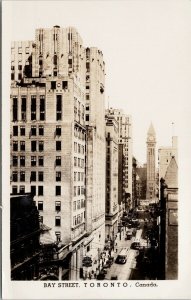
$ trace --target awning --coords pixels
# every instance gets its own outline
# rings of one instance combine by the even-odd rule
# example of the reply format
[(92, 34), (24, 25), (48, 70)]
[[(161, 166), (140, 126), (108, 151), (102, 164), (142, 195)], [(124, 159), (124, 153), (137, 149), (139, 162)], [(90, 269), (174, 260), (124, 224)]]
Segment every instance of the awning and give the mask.
[(56, 237), (54, 233), (53, 234), (52, 230), (45, 230), (47, 231), (43, 231), (40, 235), (40, 244), (44, 245), (53, 244), (56, 242)]

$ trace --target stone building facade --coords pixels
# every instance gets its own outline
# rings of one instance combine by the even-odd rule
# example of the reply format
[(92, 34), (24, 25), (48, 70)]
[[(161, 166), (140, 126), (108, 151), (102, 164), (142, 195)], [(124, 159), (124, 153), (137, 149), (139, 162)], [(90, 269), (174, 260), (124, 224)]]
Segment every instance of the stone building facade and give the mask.
[[(29, 192), (33, 194), (42, 221), (52, 229), (56, 241), (65, 245), (72, 245), (72, 253), (70, 265), (70, 278), (75, 280), (79, 278), (81, 262), (86, 252), (86, 246), (89, 242), (89, 235), (96, 232), (96, 240), (102, 245), (105, 238), (105, 167), (103, 160), (103, 153), (105, 153), (104, 90), (104, 80), (105, 72), (102, 52), (95, 48), (91, 48), (89, 60), (81, 38), (76, 29), (72, 27), (64, 28), (55, 25), (52, 29), (36, 29), (35, 41), (19, 42), (13, 42), (11, 48), (11, 132), (11, 186), (13, 194)], [(93, 153), (89, 153), (93, 144)], [(93, 163), (93, 171), (89, 172), (92, 168), (91, 159)], [(91, 65), (90, 70), (87, 64)]]
[(87, 133), (86, 140), (86, 218), (86, 226), (88, 237), (86, 248), (86, 253), (96, 259), (99, 253), (104, 246), (105, 240), (105, 154), (104, 156), (105, 150), (105, 64), (103, 58), (103, 53), (98, 49), (94, 47), (86, 49), (86, 93), (85, 116), (85, 121)]
[(155, 149), (156, 145), (156, 137), (154, 128), (151, 122), (147, 135), (147, 183), (146, 198), (149, 200), (154, 199), (156, 195), (156, 166), (155, 168), (156, 161), (155, 163), (156, 157)]
[(118, 211), (119, 207), (118, 202), (118, 123), (114, 117), (115, 116), (106, 115), (106, 209), (105, 216), (106, 224), (105, 222), (106, 235), (105, 233), (107, 239), (113, 240), (118, 231)]
[[(119, 151), (120, 158), (123, 162), (123, 169), (118, 171), (122, 171), (122, 178), (121, 176), (121, 172), (118, 173), (120, 173), (119, 177), (119, 181), (122, 180), (122, 210), (127, 210), (131, 209), (133, 205), (132, 200), (132, 145), (132, 120), (131, 115), (128, 115), (123, 112), (123, 110), (110, 108), (105, 112), (107, 113), (114, 116), (116, 119), (119, 125), (118, 138), (118, 144), (124, 145), (121, 149), (122, 153)], [(119, 182), (119, 187), (121, 186), (121, 182)]]

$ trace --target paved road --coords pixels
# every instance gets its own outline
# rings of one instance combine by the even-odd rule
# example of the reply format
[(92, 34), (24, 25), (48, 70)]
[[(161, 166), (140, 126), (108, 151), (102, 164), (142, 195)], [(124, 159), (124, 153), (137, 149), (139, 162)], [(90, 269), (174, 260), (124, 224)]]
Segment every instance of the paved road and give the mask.
[[(123, 236), (122, 239), (117, 241), (117, 245), (116, 247), (118, 251), (117, 252), (115, 255), (115, 258), (122, 248), (129, 248), (127, 256), (127, 262), (124, 264), (117, 264), (114, 262), (111, 267), (107, 270), (107, 273), (105, 278), (106, 280), (110, 280), (111, 278), (111, 276), (118, 276), (118, 280), (128, 280), (131, 274), (132, 268), (134, 268), (136, 264), (135, 256), (136, 257), (139, 251), (131, 249), (130, 248), (132, 240), (125, 240)], [(137, 232), (141, 234), (142, 229)]]

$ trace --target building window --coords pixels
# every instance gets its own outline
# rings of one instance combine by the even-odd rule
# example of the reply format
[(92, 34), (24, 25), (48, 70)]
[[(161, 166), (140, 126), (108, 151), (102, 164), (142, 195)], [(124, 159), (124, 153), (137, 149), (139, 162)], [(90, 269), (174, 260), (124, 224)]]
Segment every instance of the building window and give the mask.
[(78, 195), (80, 195), (80, 186), (78, 186)]
[(38, 174), (38, 181), (43, 181), (43, 176), (44, 178), (43, 173), (41, 170)]
[(43, 216), (39, 216), (39, 222), (42, 223), (43, 223)]
[(32, 152), (36, 151), (36, 143), (37, 145), (36, 141), (31, 141), (31, 151), (34, 151)]
[(55, 189), (55, 194), (56, 196), (60, 196), (61, 194), (61, 186), (56, 186)]
[(55, 219), (55, 226), (61, 226), (61, 217), (60, 216), (56, 216)]
[(56, 126), (56, 136), (61, 136), (61, 126)]
[(74, 201), (73, 204), (73, 210), (76, 211), (76, 201)]
[(13, 109), (12, 107), (13, 111), (13, 121), (17, 121), (18, 119), (18, 101), (17, 97), (14, 97), (13, 100)]
[(20, 141), (20, 151), (25, 151), (25, 141)]
[(25, 192), (25, 186), (20, 186), (20, 194), (24, 194)]
[(18, 136), (18, 126), (13, 126), (13, 136)]
[(81, 201), (79, 199), (77, 202), (77, 209), (80, 209), (81, 207)]
[(32, 181), (36, 181), (36, 171), (31, 171), (31, 175), (30, 179), (31, 183)]
[(25, 126), (20, 126), (20, 134), (21, 136), (25, 136)]
[(22, 74), (20, 72), (18, 75), (18, 80), (21, 80), (22, 78)]
[(59, 232), (55, 232), (56, 238), (56, 240), (58, 243), (61, 242), (61, 233)]
[(13, 73), (11, 73), (11, 80), (14, 80), (15, 78), (15, 74)]
[(31, 156), (31, 166), (36, 166), (36, 156)]
[(74, 226), (77, 225), (77, 217), (75, 215), (73, 218), (73, 224)]
[(89, 121), (89, 115), (86, 115), (86, 121)]
[(18, 151), (18, 142), (17, 141), (13, 141), (13, 151)]
[(61, 151), (61, 141), (56, 141), (56, 151)]
[(22, 97), (21, 102), (21, 119), (22, 121), (26, 121), (26, 97)]
[(61, 181), (61, 172), (59, 171), (60, 172), (56, 172), (56, 181)]
[(31, 193), (34, 197), (36, 194), (36, 186), (31, 186)]
[(39, 211), (43, 211), (43, 203), (44, 202), (40, 201), (38, 203), (38, 209)]
[(67, 89), (68, 87), (68, 81), (62, 81), (62, 89)]
[(56, 81), (51, 81), (51, 89), (56, 89)]
[(62, 119), (62, 95), (57, 95), (56, 100), (56, 119), (57, 121)]
[(25, 166), (25, 156), (20, 156), (20, 166)]
[(39, 150), (40, 152), (44, 151), (44, 142), (43, 141), (39, 141)]
[(34, 126), (31, 126), (31, 136), (36, 136), (36, 126), (32, 125)]
[(17, 186), (12, 186), (12, 194), (15, 195), (17, 194), (17, 188), (18, 190)]
[(56, 156), (56, 166), (61, 166), (61, 156)]
[(20, 180), (21, 182), (25, 182), (25, 173), (26, 172), (22, 171), (20, 173)]
[(43, 136), (44, 134), (44, 126), (40, 125), (39, 128), (39, 135)]
[(40, 119), (41, 121), (45, 120), (45, 97), (46, 96), (42, 95), (40, 97)]
[(61, 201), (56, 201), (55, 204), (55, 211), (61, 211)]
[(78, 187), (74, 186), (74, 196), (78, 195), (77, 194), (76, 192), (77, 188)]
[(16, 171), (12, 173), (12, 180), (13, 182), (17, 182), (18, 180), (18, 173)]
[(43, 196), (43, 186), (38, 186), (38, 196)]
[(31, 120), (36, 120), (36, 96), (31, 96)]
[(39, 166), (43, 166), (44, 164), (44, 157), (43, 156), (39, 156), (38, 158)]

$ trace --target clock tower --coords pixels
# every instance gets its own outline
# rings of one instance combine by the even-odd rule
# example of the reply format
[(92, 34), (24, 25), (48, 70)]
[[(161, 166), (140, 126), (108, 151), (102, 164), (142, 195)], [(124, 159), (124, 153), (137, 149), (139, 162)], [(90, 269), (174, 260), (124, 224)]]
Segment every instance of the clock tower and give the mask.
[(155, 131), (153, 126), (151, 122), (147, 135), (147, 182), (146, 199), (150, 200), (155, 198), (156, 188), (156, 180), (155, 161), (155, 152), (156, 140)]

